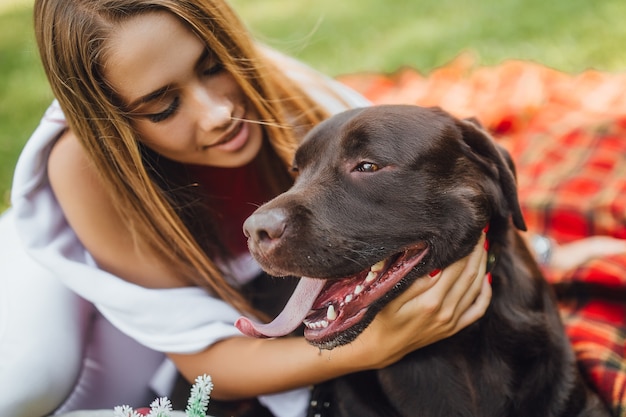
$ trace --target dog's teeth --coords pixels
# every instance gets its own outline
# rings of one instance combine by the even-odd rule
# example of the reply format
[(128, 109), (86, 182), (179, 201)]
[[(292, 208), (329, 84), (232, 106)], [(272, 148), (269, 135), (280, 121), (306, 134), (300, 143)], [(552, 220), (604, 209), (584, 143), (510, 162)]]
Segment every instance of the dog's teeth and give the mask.
[(347, 303), (351, 302), (353, 298), (352, 294), (348, 294), (345, 298), (345, 303)]
[(370, 270), (367, 275), (365, 279), (365, 282), (369, 283), (375, 280), (377, 276), (377, 272)]
[(329, 323), (329, 322), (325, 320), (321, 320), (321, 321), (314, 322), (310, 322), (306, 321), (304, 323), (306, 327), (310, 329), (315, 330), (328, 327)]
[(357, 285), (354, 291), (354, 294), (357, 295), (361, 293), (363, 291), (364, 287), (361, 285)]
[(379, 272), (383, 269), (385, 264), (385, 260), (382, 260), (371, 266), (370, 270), (373, 272)]
[(331, 321), (335, 320), (337, 318), (337, 314), (333, 305), (332, 304), (328, 306), (326, 318)]

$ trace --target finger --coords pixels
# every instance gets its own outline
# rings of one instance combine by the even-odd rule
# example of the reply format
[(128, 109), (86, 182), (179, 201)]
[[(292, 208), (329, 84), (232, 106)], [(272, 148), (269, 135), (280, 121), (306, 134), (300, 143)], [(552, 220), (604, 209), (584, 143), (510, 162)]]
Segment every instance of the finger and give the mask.
[[(486, 250), (484, 249), (485, 235), (483, 234), (471, 254), (447, 267), (433, 277), (426, 276), (419, 279), (421, 287), (412, 287), (399, 296), (393, 308), (394, 313), (400, 313), (404, 310), (410, 311), (418, 307), (432, 315), (442, 314), (441, 320), (447, 322), (456, 320), (460, 314), (457, 310), (459, 301), (464, 297), (471, 286), (476, 280), (480, 281), (484, 275), (486, 260)], [(415, 306), (416, 302), (422, 306)], [(425, 296), (418, 297), (421, 293)], [(427, 282), (424, 287), (423, 282)]]
[[(427, 310), (438, 310), (441, 306), (443, 299), (453, 286), (459, 275), (461, 274), (468, 262), (468, 256), (456, 262), (444, 270), (434, 271), (435, 275), (427, 275), (419, 278), (405, 291), (396, 298), (394, 302), (397, 307), (395, 311), (399, 313), (402, 309), (413, 308), (413, 303), (429, 301), (435, 304)], [(428, 299), (419, 296), (428, 294)]]
[[(487, 272), (488, 251), (484, 250), (479, 253), (478, 262), (476, 266), (477, 268), (473, 280), (467, 288), (461, 288), (459, 285), (459, 291), (462, 291), (462, 296), (458, 303), (457, 308), (462, 312), (464, 311), (472, 305), (481, 292)], [(475, 264), (469, 264), (467, 269), (471, 272)], [(487, 277), (487, 281), (489, 281), (490, 277)]]
[[(445, 288), (449, 288), (455, 282), (449, 278), (443, 284), (439, 282), (442, 278), (441, 270), (433, 271), (427, 275), (417, 278), (415, 282), (413, 283), (392, 302), (398, 304), (398, 310), (404, 304), (424, 293), (431, 290), (435, 286), (442, 286)], [(462, 268), (467, 263), (467, 259), (463, 259), (462, 261), (457, 261), (462, 265), (455, 268)]]
[(479, 296), (486, 277), (487, 261), (487, 251), (483, 248), (476, 250), (471, 256), (463, 273), (471, 279), (468, 281), (460, 277), (443, 300), (438, 315), (439, 320), (451, 330), (455, 332), (460, 329), (459, 324), (460, 319), (474, 303)]
[(476, 299), (461, 315), (458, 320), (455, 328), (455, 332), (460, 330), (468, 326), (485, 315), (485, 313), (490, 304), (492, 295), (492, 288), (489, 279), (486, 275), (481, 281), (481, 289)]
[(490, 301), (491, 293), (491, 286), (490, 281), (491, 277), (486, 272), (486, 263), (480, 264), (480, 266), (475, 279), (467, 290), (463, 295), (455, 307), (454, 320), (456, 322), (469, 311), (472, 312), (472, 307), (476, 304), (477, 300), (484, 301), (481, 297), (485, 288), (485, 285), (488, 285), (489, 293), (488, 301)]
[[(389, 304), (389, 310), (398, 313), (406, 309), (414, 309), (413, 304), (419, 302), (423, 304), (427, 302), (432, 303), (425, 309), (433, 312), (440, 310), (444, 304), (452, 311), (471, 285), (476, 279), (480, 280), (484, 273), (478, 278), (476, 271), (480, 269), (482, 265), (486, 265), (486, 252), (484, 248), (485, 234), (483, 233), (473, 251), (470, 255), (458, 261), (438, 272), (433, 276), (427, 275), (419, 278), (405, 291)], [(428, 299), (419, 296), (428, 292)]]
[[(442, 271), (441, 285), (437, 285), (433, 290), (433, 297), (442, 301), (442, 308), (457, 308), (459, 303), (464, 297), (468, 295), (468, 290), (472, 287), (472, 283), (481, 281), (486, 271), (487, 253), (485, 249), (485, 235), (483, 234), (474, 248), (472, 253), (462, 262), (457, 262)], [(470, 296), (472, 300), (476, 297), (477, 293), (473, 292)]]

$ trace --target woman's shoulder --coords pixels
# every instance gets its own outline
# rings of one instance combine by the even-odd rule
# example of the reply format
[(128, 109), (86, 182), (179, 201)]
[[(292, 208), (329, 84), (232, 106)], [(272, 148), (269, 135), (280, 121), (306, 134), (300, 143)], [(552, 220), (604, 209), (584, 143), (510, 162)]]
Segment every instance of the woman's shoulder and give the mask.
[(147, 287), (156, 288), (170, 288), (186, 285), (177, 279), (152, 251), (148, 243), (134, 239), (135, 235), (128, 227), (116, 204), (115, 196), (108, 192), (102, 181), (95, 166), (73, 132), (66, 130), (55, 144), (50, 154), (48, 164), (48, 177), (55, 196), (68, 223), (79, 239), (95, 260), (99, 267), (130, 282)]
[(109, 230), (121, 229), (123, 223), (113, 216), (115, 205), (107, 195), (98, 176), (97, 170), (94, 164), (90, 162), (87, 152), (82, 146), (76, 136), (71, 130), (67, 129), (55, 143), (49, 155), (47, 168), (48, 178), (55, 197), (67, 221), (83, 244), (97, 260), (103, 248), (107, 247), (107, 234), (102, 235), (100, 229)]
[(76, 136), (71, 130), (67, 129), (61, 135), (52, 148), (49, 158), (48, 165), (48, 171), (51, 181), (56, 183), (65, 178), (68, 172), (84, 171), (88, 170), (88, 159), (85, 151), (81, 146)]
[(67, 129), (59, 138), (53, 146), (48, 159), (48, 177), (56, 197), (61, 203), (72, 202), (73, 200), (82, 201), (84, 192), (96, 193), (103, 192), (97, 181), (97, 172), (94, 166), (90, 163), (86, 152), (79, 142), (76, 136), (71, 130)]
[[(54, 144), (49, 156), (47, 170), (49, 180), (56, 197), (63, 209), (72, 208), (76, 205), (92, 205), (93, 198), (104, 195), (105, 191), (100, 182), (95, 165), (90, 162), (86, 151), (79, 142), (76, 136), (71, 130), (67, 129)], [(99, 212), (98, 205), (90, 208)]]

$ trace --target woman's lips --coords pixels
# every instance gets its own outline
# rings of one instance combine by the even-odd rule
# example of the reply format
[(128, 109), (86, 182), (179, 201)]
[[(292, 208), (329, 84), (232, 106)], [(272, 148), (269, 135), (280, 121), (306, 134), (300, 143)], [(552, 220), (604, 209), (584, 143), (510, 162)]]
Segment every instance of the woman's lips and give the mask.
[(213, 144), (205, 146), (201, 149), (205, 150), (213, 148), (229, 152), (234, 152), (242, 148), (247, 143), (249, 134), (249, 127), (247, 122), (240, 122), (242, 121), (236, 123), (230, 131), (226, 133), (226, 135), (217, 142)]

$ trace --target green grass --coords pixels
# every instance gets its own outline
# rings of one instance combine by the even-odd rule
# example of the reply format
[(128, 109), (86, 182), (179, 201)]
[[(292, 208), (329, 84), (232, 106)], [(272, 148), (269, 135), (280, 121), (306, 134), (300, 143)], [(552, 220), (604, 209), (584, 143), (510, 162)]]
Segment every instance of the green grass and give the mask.
[(530, 59), (567, 71), (577, 71), (590, 67), (608, 70), (620, 70), (626, 67), (626, 54), (623, 47), (626, 36), (626, 26), (622, 23), (626, 14), (626, 3), (621, 0), (590, 1), (586, 0), (440, 0), (436, 2), (428, 0), (307, 0), (295, 1), (273, 0), (234, 0), (235, 5), (244, 19), (258, 36), (333, 75), (358, 71), (392, 71), (403, 65), (410, 65), (425, 71), (448, 62), (461, 51), (471, 49), (480, 57), (481, 63), (494, 64), (508, 58)]
[[(511, 58), (531, 60), (565, 71), (576, 72), (589, 68), (611, 71), (626, 70), (626, 26), (622, 23), (626, 14), (626, 3), (622, 0), (473, 0), (297, 0), (232, 0), (232, 4), (259, 39), (302, 60), (331, 75), (368, 71), (389, 72), (407, 64), (425, 72), (448, 62), (462, 51), (472, 50), (481, 64), (490, 65)], [(51, 98), (34, 46), (31, 19), (30, 0), (4, 0), (0, 7), (0, 209), (8, 205), (8, 192), (13, 170), (19, 151), (34, 128)]]
[(52, 97), (38, 59), (31, 22), (31, 9), (23, 4), (18, 4), (13, 7), (0, 9), (0, 211), (8, 205), (10, 183), (16, 160), (22, 147), (37, 124)]

